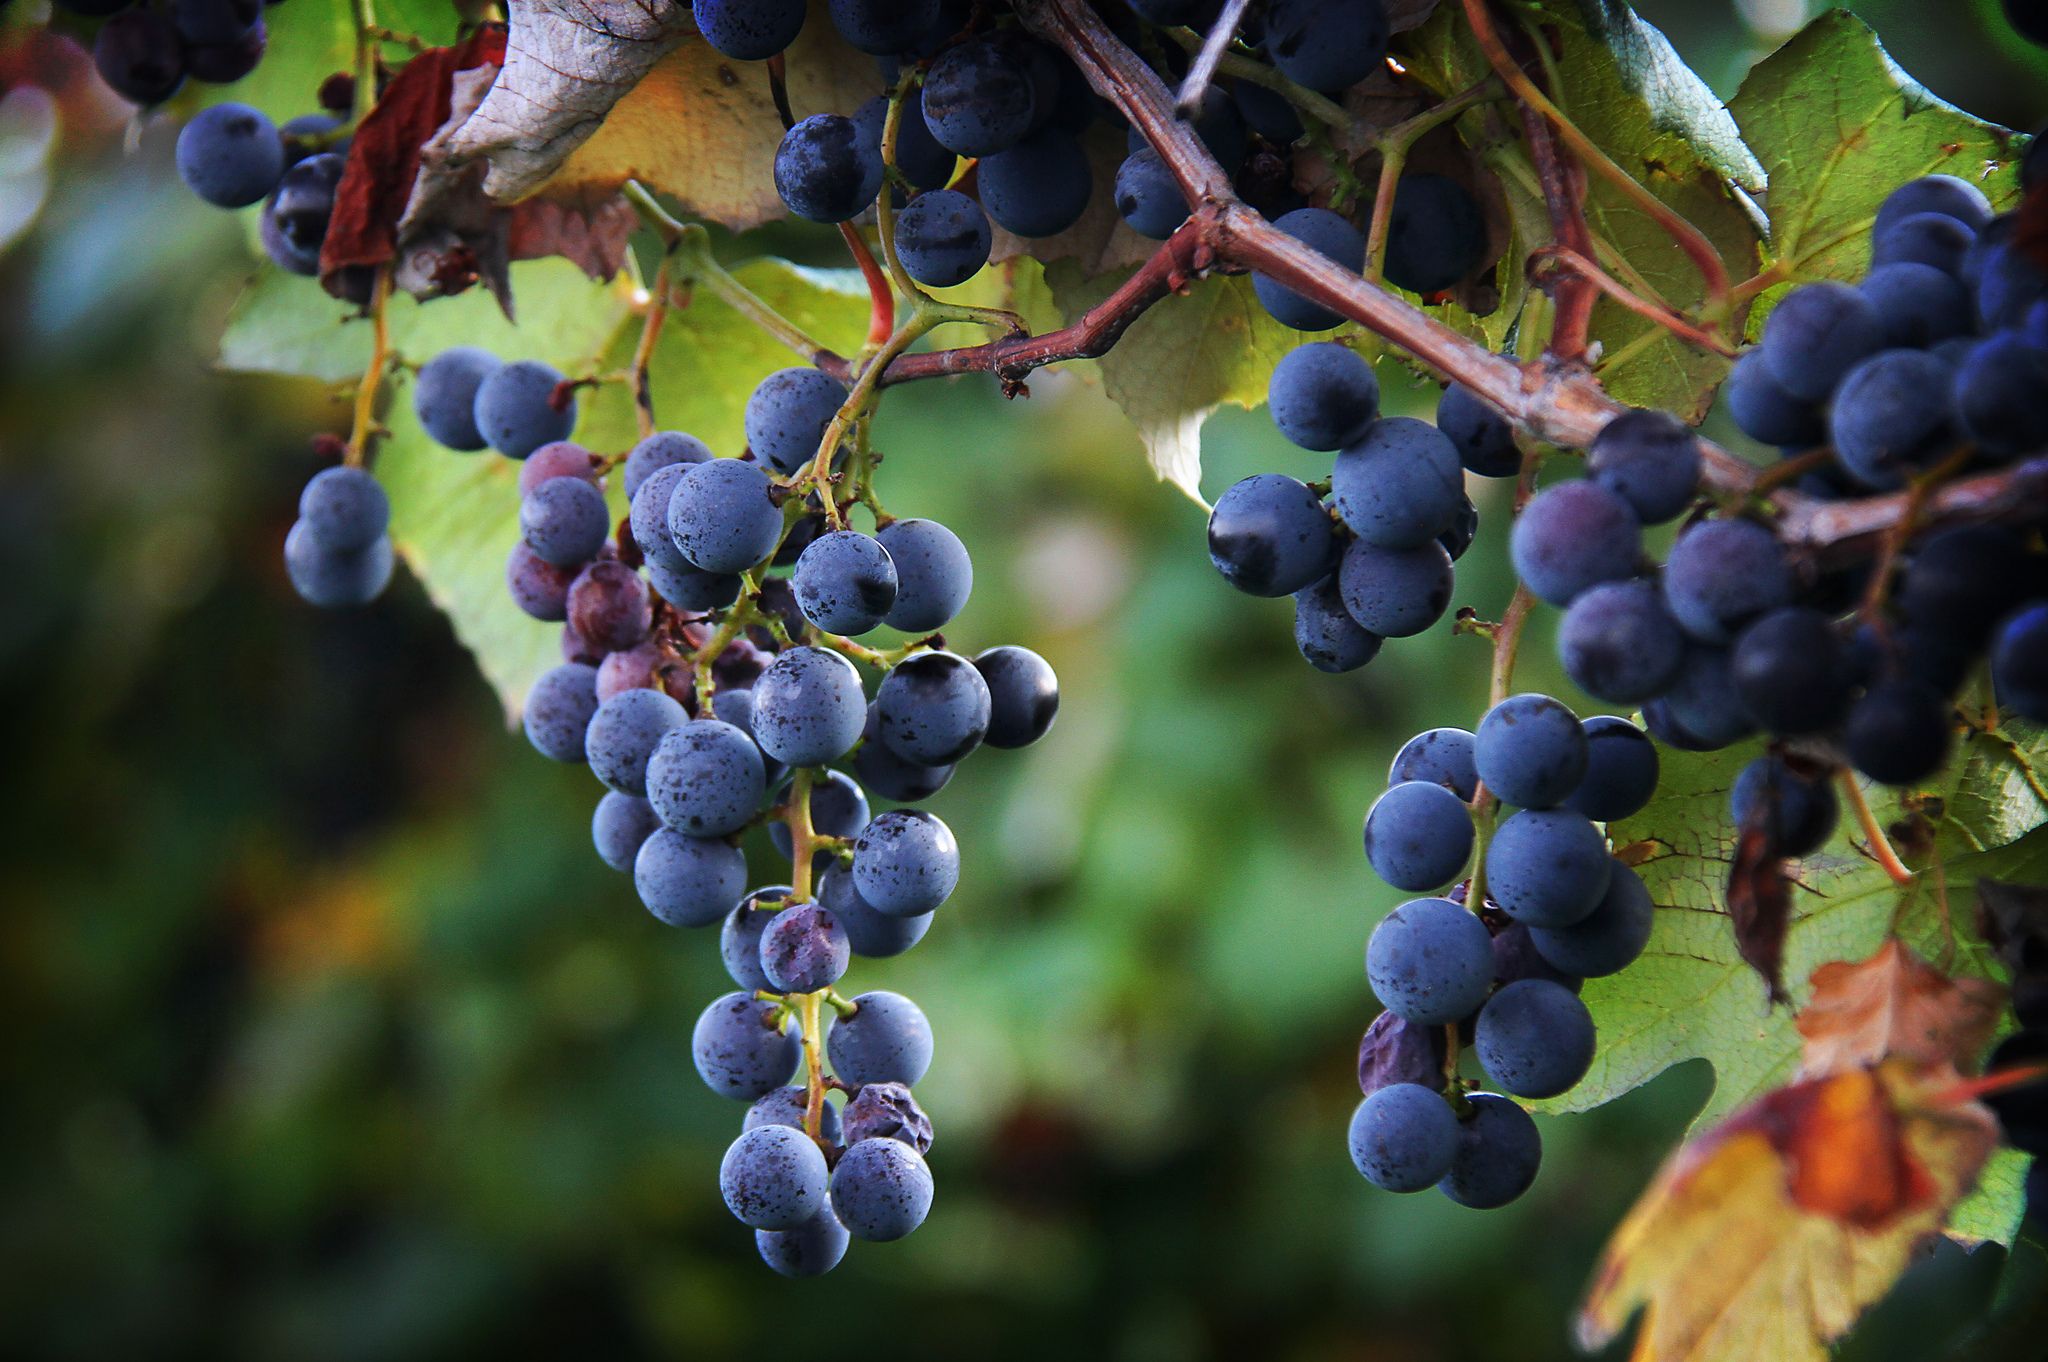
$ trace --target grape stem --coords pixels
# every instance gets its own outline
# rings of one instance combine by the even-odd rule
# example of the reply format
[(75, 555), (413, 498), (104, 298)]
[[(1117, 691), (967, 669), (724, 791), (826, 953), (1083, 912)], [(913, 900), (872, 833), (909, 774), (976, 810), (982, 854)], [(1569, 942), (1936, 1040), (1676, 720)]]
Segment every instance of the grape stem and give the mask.
[(1839, 783), (1846, 801), (1855, 815), (1868, 844), (1868, 852), (1895, 884), (1904, 887), (1915, 883), (1914, 872), (1903, 863), (1877, 819), (1854, 773), (1844, 768), (1838, 774)]
[(1474, 37), (1495, 71), (1521, 102), (1542, 116), (1585, 165), (1610, 182), (1668, 233), (1701, 273), (1709, 313), (1717, 318), (1729, 316), (1729, 283), (1726, 268), (1717, 250), (1697, 229), (1606, 155), (1540, 90), (1511, 55), (1494, 28), (1486, 0), (1463, 0), (1463, 7)]
[(390, 366), (391, 357), (387, 309), (390, 286), (390, 268), (386, 265), (376, 268), (368, 312), (372, 323), (372, 353), (355, 393), (351, 435), (346, 448), (344, 464), (351, 467), (366, 467), (370, 459), (370, 444), (378, 430), (375, 409), (383, 375)]
[(1595, 289), (1606, 289), (1626, 306), (1650, 306), (1599, 270), (1592, 262), (1594, 248), (1583, 208), (1586, 185), (1583, 167), (1565, 157), (1550, 126), (1531, 108), (1524, 104), (1520, 111), (1551, 225), (1554, 259), (1568, 258), (1582, 268), (1552, 274), (1545, 289), (1554, 305), (1546, 351), (1558, 360), (1579, 361), (1587, 354), (1592, 310), (1597, 300)]
[(1176, 104), (1177, 111), (1183, 118), (1192, 118), (1199, 111), (1222, 55), (1228, 47), (1241, 24), (1249, 5), (1249, 0), (1225, 0), (1220, 12), (1208, 31), (1183, 81)]
[[(790, 833), (792, 867), (790, 904), (813, 902), (812, 861), (818, 843), (808, 807), (816, 772), (811, 768), (799, 768), (793, 773), (791, 789), (784, 815)], [(830, 1146), (822, 1137), (822, 1120), (826, 1082), (821, 1042), (821, 1003), (825, 997), (825, 990), (798, 995), (792, 1002), (800, 1022), (805, 1069), (806, 1093), (805, 1132), (830, 1154)]]
[[(1583, 353), (1586, 322), (1595, 293), (1604, 293), (1624, 307), (1653, 322), (1696, 347), (1730, 359), (1738, 351), (1715, 335), (1656, 302), (1644, 298), (1614, 279), (1580, 251), (1556, 244), (1531, 253), (1531, 278), (1556, 280), (1559, 321), (1554, 326), (1551, 354), (1570, 359)], [(1567, 332), (1565, 323), (1568, 301), (1570, 305), (1581, 309), (1574, 321), (1575, 333)], [(1575, 280), (1591, 288), (1567, 294), (1563, 280)], [(1559, 349), (1561, 335), (1567, 345), (1576, 334), (1577, 349)]]
[(640, 437), (645, 440), (657, 431), (653, 402), (650, 371), (652, 360), (669, 307), (671, 286), (671, 255), (665, 251), (649, 292), (642, 329), (631, 363), (629, 379)]

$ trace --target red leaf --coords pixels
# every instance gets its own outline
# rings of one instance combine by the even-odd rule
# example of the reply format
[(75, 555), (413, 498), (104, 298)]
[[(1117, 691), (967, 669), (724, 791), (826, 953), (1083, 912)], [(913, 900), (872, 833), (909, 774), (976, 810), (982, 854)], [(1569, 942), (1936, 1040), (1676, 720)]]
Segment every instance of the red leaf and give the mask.
[(397, 226), (409, 202), (420, 167), (421, 147), (450, 118), (450, 82), (457, 71), (503, 63), (506, 31), (502, 25), (485, 25), (457, 46), (421, 51), (395, 73), (354, 133), (321, 256), (321, 277), (331, 292), (336, 275), (350, 267), (383, 265), (393, 259), (397, 250)]

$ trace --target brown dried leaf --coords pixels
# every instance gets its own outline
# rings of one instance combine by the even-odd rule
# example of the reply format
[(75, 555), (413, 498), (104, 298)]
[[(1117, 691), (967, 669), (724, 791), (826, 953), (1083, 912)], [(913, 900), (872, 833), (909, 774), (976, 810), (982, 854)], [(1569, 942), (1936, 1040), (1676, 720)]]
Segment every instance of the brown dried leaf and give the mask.
[(2003, 990), (1991, 980), (1979, 978), (1950, 979), (1893, 938), (1865, 961), (1827, 963), (1811, 974), (1812, 997), (1795, 1021), (1804, 1040), (1801, 1073), (1817, 1076), (1875, 1063), (1895, 1054), (1926, 1063), (1945, 1063), (1964, 1071), (1973, 1070), (1997, 1025), (2003, 1002)]
[(1676, 1153), (1612, 1237), (1576, 1324), (1580, 1344), (1591, 1351), (1613, 1340), (1639, 1308), (1645, 1311), (1633, 1362), (1723, 1362), (1735, 1358), (1791, 1362), (1825, 1362), (1828, 1343), (1844, 1334), (1868, 1306), (1888, 1291), (1924, 1239), (1940, 1230), (1950, 1211), (1973, 1186), (1998, 1137), (1997, 1123), (1985, 1106), (1958, 1096), (1953, 1068), (1896, 1060), (1796, 1082), (1764, 1096)]
[[(694, 35), (687, 6), (668, 0), (539, 0), (514, 9), (505, 68), (484, 103), (451, 140), (449, 155), (455, 162), (489, 158), (486, 193), (503, 203), (541, 192), (558, 199), (612, 191), (630, 177), (674, 196), (688, 214), (740, 231), (786, 215), (772, 182), (772, 162), (782, 131), (763, 64), (727, 60)], [(873, 60), (846, 46), (821, 14), (814, 15), (786, 56), (790, 102), (799, 117), (822, 111), (850, 112), (883, 88)]]
[(1784, 861), (1764, 819), (1758, 819), (1754, 825), (1740, 828), (1727, 888), (1727, 904), (1739, 955), (1766, 982), (1771, 1003), (1786, 1002), (1782, 964), (1785, 941), (1790, 919), (1790, 892)]

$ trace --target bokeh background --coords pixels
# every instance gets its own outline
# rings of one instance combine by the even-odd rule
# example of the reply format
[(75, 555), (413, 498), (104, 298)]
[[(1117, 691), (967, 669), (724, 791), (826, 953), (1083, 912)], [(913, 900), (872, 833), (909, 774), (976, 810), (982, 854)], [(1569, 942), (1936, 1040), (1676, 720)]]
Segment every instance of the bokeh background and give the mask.
[[(697, 1010), (727, 986), (710, 937), (663, 929), (589, 850), (592, 780), (533, 755), (409, 577), (369, 610), (321, 615), (293, 598), (278, 559), (314, 435), (344, 418), (318, 386), (215, 374), (207, 357), (252, 258), (243, 226), (189, 198), (170, 171), (171, 125), (130, 122), (64, 45), (27, 41), (38, 0), (0, 7), (0, 91), (35, 83), (59, 94), (54, 126), (20, 100), (0, 102), (0, 1123), (0, 1358), (718, 1357), (794, 1347), (901, 1356), (1528, 1361), (1570, 1357), (1566, 1319), (1600, 1245), (1704, 1097), (1711, 1075), (1683, 1068), (1590, 1117), (1542, 1121), (1547, 1165), (1533, 1193), (1499, 1214), (1371, 1192), (1343, 1154), (1355, 1043), (1374, 1008), (1359, 967), (1366, 930), (1394, 899), (1364, 867), (1357, 826), (1399, 741), (1425, 725), (1471, 722), (1484, 698), (1482, 644), (1435, 630), (1346, 678), (1314, 674), (1293, 655), (1287, 606), (1232, 594), (1206, 564), (1200, 510), (1150, 477), (1124, 420), (1080, 378), (1043, 376), (1007, 405), (985, 379), (897, 394), (880, 423), (889, 504), (954, 524), (977, 555), (977, 595), (951, 634), (974, 647), (1018, 640), (1050, 657), (1065, 683), (1061, 722), (1036, 750), (978, 757), (934, 803), (964, 844), (965, 882), (926, 944), (904, 960), (858, 963), (854, 983), (908, 991), (935, 1023), (939, 1058), (919, 1092), (937, 1124), (935, 1216), (908, 1242), (857, 1247), (827, 1280), (792, 1284), (768, 1274), (717, 1199), (715, 1165), (741, 1114), (695, 1079), (687, 1039)], [(2004, 1333), (2041, 1308), (2040, 1250), (1933, 1253), (1843, 1353), (1858, 1360), (2039, 1356)], [(1972, 111), (2025, 127), (2048, 111), (2048, 65), (2001, 33), (1993, 0), (1857, 4), (1915, 76)], [(1799, 0), (1639, 4), (1721, 93), (1807, 13)], [(1252, 412), (1210, 424), (1206, 486), (1307, 463)], [(1494, 532), (1460, 564), (1460, 600), (1494, 612), (1511, 587)], [(1391, 408), (1432, 398), (1388, 369)]]

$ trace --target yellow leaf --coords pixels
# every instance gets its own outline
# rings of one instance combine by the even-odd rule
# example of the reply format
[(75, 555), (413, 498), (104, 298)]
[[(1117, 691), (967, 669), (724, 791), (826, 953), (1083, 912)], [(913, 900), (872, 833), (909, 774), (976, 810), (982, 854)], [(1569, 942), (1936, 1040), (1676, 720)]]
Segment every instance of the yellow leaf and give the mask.
[(1795, 1083), (1764, 1096), (1676, 1153), (1613, 1236), (1578, 1319), (1579, 1341), (1590, 1350), (1613, 1340), (1639, 1308), (1645, 1313), (1633, 1362), (1825, 1362), (1827, 1346), (1892, 1286), (1922, 1239), (1939, 1231), (1950, 1208), (1968, 1192), (1997, 1139), (1996, 1121), (1981, 1104), (1957, 1097), (1954, 1068), (1899, 1058)]

